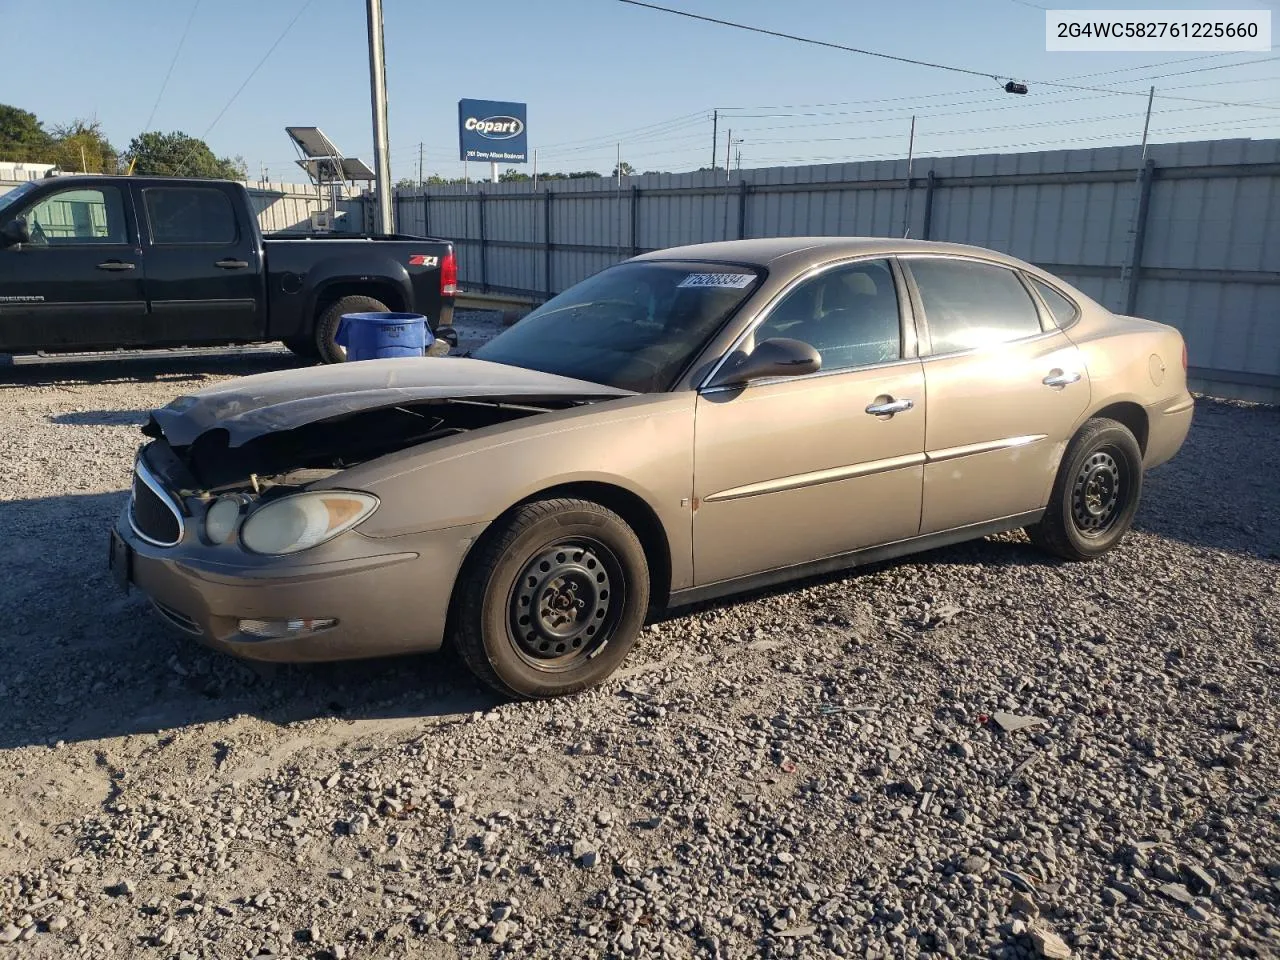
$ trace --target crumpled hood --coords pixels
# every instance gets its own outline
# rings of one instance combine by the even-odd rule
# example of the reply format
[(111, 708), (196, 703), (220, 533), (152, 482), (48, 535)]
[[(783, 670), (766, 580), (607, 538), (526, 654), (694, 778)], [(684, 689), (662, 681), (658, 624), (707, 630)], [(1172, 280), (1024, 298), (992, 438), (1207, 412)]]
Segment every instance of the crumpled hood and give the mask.
[(420, 358), (372, 360), (251, 375), (179, 397), (150, 416), (172, 446), (186, 446), (207, 430), (218, 428), (229, 432), (228, 446), (237, 447), (257, 437), (356, 412), (434, 399), (469, 399), (532, 403), (549, 399), (604, 399), (634, 395), (633, 391), (471, 358)]

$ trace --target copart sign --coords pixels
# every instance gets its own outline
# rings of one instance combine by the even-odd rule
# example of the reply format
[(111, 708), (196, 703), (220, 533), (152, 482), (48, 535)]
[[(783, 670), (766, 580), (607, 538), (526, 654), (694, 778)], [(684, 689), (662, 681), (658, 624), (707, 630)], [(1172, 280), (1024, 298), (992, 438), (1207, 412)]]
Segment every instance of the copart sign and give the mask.
[(521, 103), (464, 99), (459, 101), (459, 125), (460, 161), (490, 161), (508, 163), (524, 163), (528, 161), (526, 114), (528, 105)]

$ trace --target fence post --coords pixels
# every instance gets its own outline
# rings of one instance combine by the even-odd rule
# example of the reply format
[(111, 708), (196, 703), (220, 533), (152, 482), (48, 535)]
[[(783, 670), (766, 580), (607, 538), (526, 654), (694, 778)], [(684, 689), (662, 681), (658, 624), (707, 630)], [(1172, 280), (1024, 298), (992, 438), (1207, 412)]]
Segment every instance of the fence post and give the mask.
[(634, 257), (639, 254), (638, 243), (638, 220), (640, 188), (632, 184), (630, 200), (630, 256)]
[(738, 239), (744, 239), (746, 236), (746, 220), (748, 188), (747, 181), (740, 177), (739, 185), (738, 208), (738, 229), (737, 231)]
[(931, 234), (934, 194), (937, 179), (934, 171), (930, 170), (927, 174), (923, 216), (922, 234), (921, 239), (926, 240), (931, 239)]
[(546, 299), (550, 299), (552, 295), (552, 189), (548, 186), (544, 191), (544, 240), (543, 244), (544, 260), (544, 291)]
[(1136, 310), (1141, 264), (1143, 255), (1154, 172), (1154, 159), (1148, 158), (1140, 173), (1138, 204), (1134, 229), (1134, 237), (1125, 286), (1124, 313), (1132, 315)]
[(423, 233), (427, 236), (431, 236), (430, 225), (430, 217), (429, 194), (424, 186), (423, 199), (423, 212), (424, 222)]
[(480, 267), (482, 292), (488, 292), (487, 271), (487, 252), (485, 210), (485, 194), (483, 190), (477, 190), (479, 231)]

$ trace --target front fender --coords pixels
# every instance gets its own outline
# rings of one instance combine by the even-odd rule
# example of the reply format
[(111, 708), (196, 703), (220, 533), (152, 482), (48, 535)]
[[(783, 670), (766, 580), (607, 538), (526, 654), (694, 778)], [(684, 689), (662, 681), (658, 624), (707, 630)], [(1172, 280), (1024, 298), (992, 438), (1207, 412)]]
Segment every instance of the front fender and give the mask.
[(641, 395), (533, 417), (477, 432), (475, 436), (434, 447), (428, 444), (356, 466), (330, 479), (331, 485), (366, 490), (380, 497), (381, 507), (359, 529), (364, 536), (385, 537), (491, 522), (515, 504), (552, 487), (578, 483), (598, 483), (620, 488), (645, 501), (663, 526), (671, 551), (673, 589), (678, 589), (692, 573), (692, 509), (694, 393)]

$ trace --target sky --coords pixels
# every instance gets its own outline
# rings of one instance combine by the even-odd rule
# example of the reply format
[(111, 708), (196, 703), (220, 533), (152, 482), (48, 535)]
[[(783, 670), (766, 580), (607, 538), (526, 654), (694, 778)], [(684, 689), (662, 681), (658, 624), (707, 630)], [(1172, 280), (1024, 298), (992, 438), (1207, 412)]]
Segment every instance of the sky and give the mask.
[[(1148, 86), (1156, 85), (1151, 141), (1280, 137), (1280, 56), (1271, 53), (1046, 53), (1044, 9), (1269, 9), (1280, 33), (1280, 0), (1129, 0), (1040, 4), (1027, 0), (658, 0), (662, 5), (882, 52), (976, 70), (1000, 81), (821, 48), (673, 16), (608, 0), (384, 0), (392, 179), (419, 176), (420, 147), (426, 173), (460, 177), (456, 103), (461, 97), (527, 102), (530, 149), (537, 150), (539, 171), (613, 170), (617, 151), (638, 171), (691, 171), (712, 161), (712, 112), (719, 109), (717, 161), (722, 163), (729, 129), (742, 168), (904, 157), (913, 113), (916, 156), (1108, 146), (1140, 142)], [(46, 124), (97, 119), (119, 150), (144, 129), (202, 135), (219, 155), (244, 157), (252, 179), (303, 182), (285, 125), (318, 125), (345, 152), (373, 164), (365, 3), (360, 0), (60, 0), (56, 3), (0, 0), (0, 20), (8, 37), (28, 38), (0, 78), (0, 100), (32, 111)], [(1003, 93), (1004, 78), (1028, 82), (1025, 97)], [(1124, 93), (1048, 88), (1052, 79)]]

